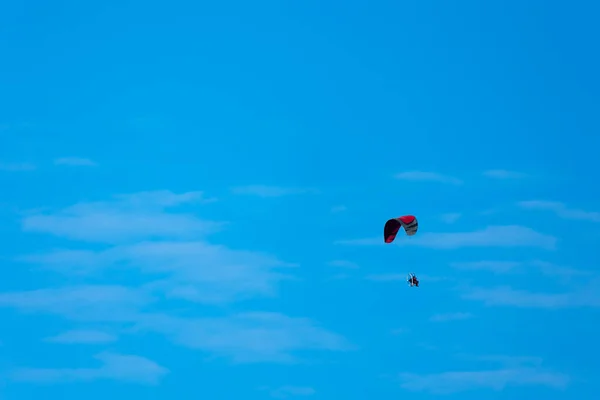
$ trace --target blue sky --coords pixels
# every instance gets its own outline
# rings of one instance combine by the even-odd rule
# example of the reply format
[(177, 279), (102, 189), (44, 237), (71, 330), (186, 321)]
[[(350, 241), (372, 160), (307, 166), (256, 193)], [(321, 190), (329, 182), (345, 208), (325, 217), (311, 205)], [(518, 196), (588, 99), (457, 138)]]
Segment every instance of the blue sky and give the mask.
[[(522, 1), (452, 3), (438, 1), (166, 2), (117, 1), (5, 2), (0, 5), (0, 223), (2, 272), (0, 283), (0, 396), (4, 399), (129, 399), (434, 399), (591, 399), (598, 391), (600, 318), (598, 149), (599, 61), (593, 49), (598, 39), (598, 6), (588, 2)], [(419, 234), (384, 245), (382, 231), (387, 218), (413, 213), (419, 220)], [(421, 288), (407, 288), (404, 278), (412, 270), (421, 278)]]

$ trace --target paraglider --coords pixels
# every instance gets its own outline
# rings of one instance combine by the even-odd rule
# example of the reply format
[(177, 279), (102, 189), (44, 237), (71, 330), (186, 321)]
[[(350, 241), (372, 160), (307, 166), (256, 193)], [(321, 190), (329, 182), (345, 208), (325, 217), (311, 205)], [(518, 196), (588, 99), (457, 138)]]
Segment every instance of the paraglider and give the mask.
[[(388, 244), (392, 243), (395, 239), (401, 227), (405, 230), (407, 236), (412, 236), (416, 234), (418, 229), (418, 221), (416, 217), (412, 215), (406, 215), (390, 219), (385, 223), (384, 230), (384, 241)], [(414, 273), (408, 273), (407, 281), (410, 287), (419, 287), (419, 282)]]

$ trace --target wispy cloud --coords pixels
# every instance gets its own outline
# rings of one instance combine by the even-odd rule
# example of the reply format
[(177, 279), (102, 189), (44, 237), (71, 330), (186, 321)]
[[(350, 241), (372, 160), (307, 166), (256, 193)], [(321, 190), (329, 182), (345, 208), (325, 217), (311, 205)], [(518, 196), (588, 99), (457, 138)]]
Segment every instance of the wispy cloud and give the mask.
[(42, 312), (64, 316), (71, 319), (86, 321), (127, 321), (136, 316), (143, 307), (153, 302), (154, 298), (147, 293), (138, 289), (115, 285), (84, 285), (70, 287), (41, 289), (28, 291), (0, 293), (0, 307), (13, 307), (29, 313), (38, 313)]
[(36, 168), (37, 167), (33, 164), (29, 163), (0, 163), (0, 171), (12, 172), (31, 171), (35, 170)]
[(522, 179), (528, 177), (528, 175), (520, 172), (506, 170), (498, 169), (493, 170), (488, 170), (483, 172), (483, 176), (494, 179), (503, 179), (507, 180), (512, 179)]
[(500, 391), (509, 386), (544, 386), (557, 389), (565, 389), (571, 380), (567, 375), (535, 368), (518, 367), (493, 370), (467, 371), (455, 371), (422, 375), (406, 373), (400, 374), (401, 386), (407, 390), (417, 392), (426, 392), (436, 395), (443, 395), (478, 389), (489, 389)]
[(358, 269), (359, 267), (356, 263), (344, 260), (333, 260), (328, 263), (329, 266), (341, 268), (354, 269)]
[(101, 367), (93, 368), (53, 369), (47, 368), (21, 368), (12, 372), (11, 378), (16, 381), (40, 383), (55, 383), (81, 381), (92, 381), (104, 379), (122, 381), (133, 383), (154, 385), (158, 383), (161, 379), (169, 373), (167, 369), (148, 359), (139, 356), (131, 355), (124, 355), (112, 353), (100, 353), (94, 357), (102, 363)]
[(331, 212), (334, 213), (338, 213), (342, 212), (347, 211), (347, 207), (343, 205), (340, 205), (332, 207)]
[(334, 241), (334, 245), (343, 245), (360, 246), (364, 246), (383, 245), (384, 243), (382, 238), (377, 238), (371, 237), (369, 238), (354, 239), (350, 239), (338, 240)]
[(16, 131), (24, 130), (32, 128), (33, 128), (37, 125), (30, 122), (14, 122), (12, 123), (0, 123), (0, 132), (13, 131), (18, 132)]
[[(547, 249), (554, 249), (557, 241), (556, 237), (540, 233), (530, 228), (516, 225), (511, 225), (507, 226), (489, 226), (484, 229), (470, 232), (429, 233), (417, 234), (416, 236), (407, 238), (403, 237), (398, 238), (394, 243), (401, 246), (415, 246), (442, 249), (455, 249), (465, 247), (537, 247)], [(343, 240), (334, 242), (337, 244), (346, 245), (384, 245), (382, 238), (369, 238), (367, 239)]]
[(446, 213), (441, 216), (441, 220), (446, 223), (450, 224), (454, 223), (460, 219), (462, 215), (461, 213)]
[(66, 157), (62, 158), (58, 158), (54, 160), (54, 164), (56, 165), (71, 166), (84, 166), (91, 167), (98, 166), (96, 165), (98, 164), (91, 160), (86, 158), (70, 157)]
[(169, 274), (170, 278), (161, 284), (169, 297), (176, 297), (194, 301), (214, 303), (226, 302), (258, 295), (270, 296), (275, 294), (277, 283), (293, 278), (284, 272), (295, 266), (268, 254), (263, 253), (232, 249), (222, 246), (199, 242), (172, 243), (164, 242), (162, 243), (142, 243), (123, 249), (122, 260), (130, 265), (148, 273), (158, 273)]
[(396, 179), (408, 181), (425, 181), (456, 185), (460, 185), (464, 182), (459, 179), (454, 177), (432, 172), (418, 171), (406, 171), (395, 175)]
[(467, 262), (458, 262), (449, 264), (454, 268), (465, 270), (483, 270), (501, 274), (506, 273), (512, 272), (519, 267), (522, 266), (522, 262), (500, 261), (491, 261), (483, 260), (485, 261)]
[(555, 264), (539, 260), (526, 262), (504, 261), (499, 261), (483, 260), (485, 261), (467, 262), (460, 262), (450, 263), (451, 267), (464, 270), (474, 270), (489, 271), (498, 274), (515, 274), (536, 271), (548, 276), (557, 276), (562, 278), (567, 277), (593, 275), (590, 271), (577, 270), (573, 268), (560, 266)]
[(369, 275), (365, 277), (365, 279), (373, 281), (385, 282), (398, 281), (406, 281), (407, 277), (407, 275), (403, 274), (372, 274), (374, 275)]
[[(354, 348), (344, 338), (320, 326), (310, 319), (265, 312), (213, 314), (212, 318), (172, 308), (173, 303), (162, 301), (175, 298), (180, 301), (224, 304), (260, 296), (274, 296), (279, 281), (292, 278), (286, 271), (295, 266), (266, 253), (233, 249), (206, 241), (203, 228), (190, 233), (192, 241), (175, 231), (184, 227), (195, 227), (205, 221), (186, 215), (185, 223), (178, 227), (148, 221), (167, 221), (174, 216), (170, 207), (206, 201), (201, 193), (146, 192), (114, 197), (112, 201), (79, 204), (45, 216), (44, 223), (33, 221), (31, 215), (26, 217), (25, 228), (69, 238), (102, 243), (87, 250), (79, 243), (77, 250), (63, 249), (20, 257), (21, 261), (34, 263), (69, 276), (76, 274), (79, 281), (87, 274), (108, 279), (123, 274), (137, 282), (136, 288), (117, 285), (90, 285), (43, 289), (19, 292), (0, 293), (0, 307), (12, 307), (28, 313), (50, 313), (82, 324), (98, 323), (118, 335), (150, 332), (161, 335), (174, 343), (238, 362), (301, 362), (307, 351), (342, 351)], [(93, 234), (86, 233), (81, 226), (97, 232)], [(135, 219), (132, 215), (146, 218)]]
[(88, 330), (71, 330), (73, 331), (68, 331), (55, 336), (44, 339), (48, 342), (67, 344), (101, 344), (113, 342), (119, 339), (115, 336), (102, 331)]
[(565, 278), (581, 276), (591, 276), (596, 274), (592, 271), (576, 269), (571, 267), (558, 265), (553, 263), (548, 262), (539, 260), (535, 260), (528, 263), (530, 267), (535, 269), (545, 275), (550, 276), (554, 276), (562, 278)]
[(114, 196), (115, 201), (111, 203), (113, 206), (134, 207), (140, 207), (160, 209), (188, 204), (201, 204), (214, 201), (214, 198), (206, 197), (205, 193), (201, 191), (192, 191), (180, 193), (175, 193), (168, 190), (158, 190), (156, 191), (148, 191), (118, 195)]
[(163, 335), (179, 345), (227, 358), (239, 363), (264, 362), (289, 363), (301, 361), (303, 352), (316, 350), (337, 351), (350, 350), (354, 347), (342, 337), (323, 328), (307, 318), (292, 317), (277, 313), (257, 312), (244, 313), (211, 318), (190, 316), (178, 317), (174, 311), (169, 314), (150, 313), (144, 309), (153, 302), (154, 298), (146, 297), (136, 289), (99, 286), (78, 287), (80, 288), (46, 289), (32, 291), (0, 294), (0, 307), (12, 307), (30, 313), (48, 313), (58, 315), (76, 321), (103, 323), (112, 323), (115, 330), (125, 324), (131, 327), (126, 333), (151, 332)]
[(523, 290), (518, 290), (505, 286), (490, 288), (469, 288), (461, 297), (468, 300), (480, 301), (487, 306), (507, 306), (525, 308), (552, 309), (558, 309), (587, 307), (596, 308), (600, 307), (600, 285), (596, 282), (592, 282), (582, 287), (570, 292), (556, 293), (546, 293), (534, 292)]
[[(530, 228), (516, 225), (510, 226), (490, 226), (482, 230), (470, 232), (446, 233), (426, 233), (413, 242), (417, 245), (425, 247), (441, 248), (450, 249), (464, 247), (539, 247), (549, 249), (554, 249), (557, 239), (551, 236), (540, 233)], [(410, 245), (411, 241), (398, 241), (399, 244), (406, 245)]]
[(418, 342), (415, 344), (417, 347), (427, 351), (436, 351), (440, 348), (439, 347), (426, 342), (424, 342), (420, 341), (422, 342)]
[(323, 350), (336, 351), (352, 350), (353, 346), (340, 336), (320, 327), (309, 319), (291, 317), (278, 313), (255, 312), (232, 315), (220, 318), (180, 318), (164, 315), (147, 315), (137, 321), (136, 329), (147, 330), (163, 334), (175, 342), (183, 346), (208, 352), (217, 356), (226, 357), (237, 363), (271, 362), (280, 363), (293, 363), (302, 361), (300, 354), (307, 351)]
[(312, 396), (317, 392), (313, 388), (309, 387), (291, 386), (284, 386), (279, 388), (271, 390), (270, 393), (272, 397), (281, 399), (293, 397), (306, 396)]
[(270, 197), (279, 197), (291, 195), (310, 194), (315, 194), (319, 192), (313, 188), (280, 187), (263, 185), (249, 185), (245, 186), (235, 187), (231, 189), (234, 194), (241, 195), (248, 195), (267, 198)]
[(568, 208), (566, 205), (560, 202), (546, 201), (540, 201), (536, 200), (534, 201), (524, 201), (517, 203), (521, 208), (535, 210), (542, 210), (551, 211), (560, 218), (572, 220), (585, 220), (593, 222), (600, 222), (600, 212), (586, 211), (579, 209)]
[(530, 367), (541, 367), (543, 363), (543, 359), (539, 357), (525, 356), (515, 356), (496, 354), (481, 355), (461, 354), (457, 354), (456, 356), (463, 359), (496, 364), (499, 364), (504, 367), (508, 367), (512, 368), (525, 366)]
[(430, 320), (432, 322), (443, 322), (463, 320), (470, 319), (474, 317), (471, 313), (458, 312), (456, 313), (436, 314), (431, 317)]
[(276, 292), (276, 287), (281, 281), (291, 279), (291, 275), (287, 273), (294, 265), (280, 260), (273, 256), (264, 253), (230, 249), (224, 246), (202, 242), (145, 241), (137, 243), (118, 246), (102, 251), (60, 250), (44, 254), (20, 257), (20, 260), (39, 264), (66, 274), (74, 273), (79, 274), (113, 269), (137, 271), (149, 276), (161, 276), (161, 279), (147, 286), (148, 290), (159, 291), (168, 297), (207, 303), (225, 303), (253, 296), (273, 296)]
[(353, 277), (349, 274), (345, 273), (338, 273), (340, 274), (336, 274), (328, 278), (324, 279), (325, 282), (337, 281), (341, 281), (350, 279)]
[(194, 236), (211, 233), (222, 228), (224, 223), (202, 220), (193, 215), (173, 212), (168, 212), (168, 208), (191, 202), (201, 202), (205, 200), (200, 192), (192, 192), (177, 194), (167, 191), (156, 191), (116, 196), (113, 201), (103, 202), (80, 203), (53, 213), (36, 214), (27, 216), (23, 221), (23, 227), (24, 231), (47, 233), (78, 240), (106, 242), (111, 243), (126, 240), (138, 240), (142, 238), (177, 238)]

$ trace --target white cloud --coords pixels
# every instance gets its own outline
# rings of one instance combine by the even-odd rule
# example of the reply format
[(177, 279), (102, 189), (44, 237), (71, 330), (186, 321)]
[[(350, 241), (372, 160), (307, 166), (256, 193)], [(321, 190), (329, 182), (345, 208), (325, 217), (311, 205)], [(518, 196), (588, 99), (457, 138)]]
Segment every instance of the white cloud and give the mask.
[[(265, 296), (275, 295), (278, 282), (293, 278), (287, 272), (294, 264), (284, 262), (269, 254), (234, 249), (200, 240), (185, 240), (192, 237), (205, 235), (215, 223), (208, 223), (190, 215), (173, 214), (166, 208), (188, 203), (203, 202), (205, 198), (200, 191), (180, 194), (164, 191), (118, 196), (111, 202), (84, 203), (73, 206), (54, 214), (27, 216), (24, 222), (25, 229), (43, 231), (68, 238), (111, 243), (124, 243), (101, 251), (60, 249), (46, 253), (21, 256), (18, 260), (40, 265), (66, 274), (91, 274), (113, 269), (124, 270), (134, 270), (148, 276), (161, 277), (147, 286), (147, 290), (158, 291), (167, 296), (199, 302), (216, 303), (229, 302), (258, 295)], [(148, 238), (159, 238), (164, 240), (145, 240)]]
[(193, 191), (181, 193), (176, 193), (166, 190), (160, 190), (156, 191), (149, 191), (126, 194), (118, 195), (114, 196), (116, 202), (111, 203), (114, 206), (119, 206), (127, 208), (140, 207), (162, 210), (169, 207), (173, 207), (186, 204), (200, 204), (214, 201), (213, 197), (208, 199), (202, 191)]
[[(344, 338), (317, 325), (309, 319), (292, 317), (281, 314), (255, 312), (251, 313), (216, 315), (211, 319), (194, 313), (204, 311), (197, 305), (180, 317), (182, 308), (172, 309), (169, 302), (157, 302), (168, 298), (207, 303), (225, 303), (276, 294), (276, 283), (291, 277), (283, 272), (295, 266), (263, 253), (232, 249), (196, 238), (206, 233), (201, 229), (191, 233), (191, 238), (175, 236), (178, 228), (165, 223), (146, 223), (150, 221), (166, 221), (173, 216), (167, 208), (188, 203), (205, 202), (200, 192), (177, 194), (163, 191), (117, 196), (110, 202), (83, 203), (45, 216), (56, 219), (44, 224), (32, 224), (30, 216), (26, 217), (26, 227), (74, 239), (108, 243), (110, 247), (78, 250), (61, 249), (42, 254), (24, 256), (19, 260), (35, 263), (70, 276), (74, 274), (91, 274), (105, 278), (125, 275), (129, 280), (137, 278), (139, 288), (129, 288), (116, 285), (64, 287), (0, 294), (0, 307), (11, 307), (27, 313), (49, 313), (79, 322), (100, 323), (118, 334), (135, 334), (146, 331), (159, 334), (178, 344), (239, 362), (300, 362), (305, 351), (340, 351), (352, 348)], [(187, 215), (185, 224), (195, 226), (191, 221), (199, 221)], [(160, 313), (151, 312), (150, 308), (160, 304)], [(98, 231), (91, 236), (81, 226)], [(139, 222), (130, 215), (143, 215)]]
[(375, 274), (366, 276), (367, 280), (384, 282), (397, 281), (406, 281), (407, 279), (407, 275), (405, 274)]
[(52, 369), (48, 368), (21, 368), (14, 371), (11, 375), (12, 380), (25, 382), (44, 383), (48, 384), (53, 383), (83, 381), (92, 381), (104, 379), (121, 381), (133, 383), (154, 385), (158, 383), (161, 379), (169, 373), (167, 369), (148, 359), (139, 356), (131, 355), (123, 355), (111, 353), (100, 353), (94, 357), (102, 362), (102, 366), (95, 368)]
[[(415, 241), (415, 245), (426, 247), (449, 249), (464, 247), (539, 247), (549, 249), (554, 249), (557, 239), (551, 236), (539, 233), (530, 228), (514, 225), (510, 226), (490, 226), (482, 230), (470, 232), (448, 233), (425, 233)], [(402, 245), (409, 245), (413, 243), (407, 241), (399, 241), (398, 243)]]
[(66, 157), (62, 158), (59, 158), (54, 160), (54, 164), (56, 165), (73, 166), (86, 166), (90, 167), (97, 166), (97, 165), (98, 164), (91, 160), (86, 158), (70, 157)]
[(591, 276), (595, 274), (591, 271), (581, 270), (569, 267), (562, 266), (547, 262), (538, 260), (534, 260), (528, 264), (533, 268), (536, 269), (545, 275), (550, 276), (554, 276), (562, 278), (567, 278), (579, 276)]
[(161, 334), (180, 345), (228, 358), (239, 363), (262, 362), (273, 362), (288, 363), (300, 361), (297, 356), (304, 351), (317, 350), (340, 351), (349, 350), (353, 348), (344, 338), (317, 325), (309, 319), (291, 317), (277, 313), (258, 312), (237, 314), (211, 318), (187, 316), (178, 318), (172, 310), (169, 315), (144, 312), (144, 308), (154, 300), (133, 289), (102, 286), (77, 287), (79, 288), (45, 289), (35, 291), (0, 294), (0, 307), (12, 307), (26, 312), (47, 313), (59, 315), (71, 320), (102, 323), (116, 323), (115, 329), (124, 324), (135, 328), (125, 331), (133, 334), (146, 331)]
[(487, 306), (508, 306), (524, 308), (553, 309), (560, 309), (586, 307), (596, 308), (600, 308), (600, 285), (596, 282), (592, 282), (582, 287), (580, 287), (573, 291), (558, 293), (546, 293), (532, 292), (524, 290), (518, 290), (505, 286), (490, 288), (469, 288), (461, 297), (468, 300), (480, 301)]
[(564, 204), (559, 202), (545, 201), (524, 201), (518, 203), (519, 207), (526, 209), (551, 211), (560, 218), (572, 220), (585, 220), (593, 222), (600, 222), (600, 212), (587, 211), (569, 208)]
[(528, 175), (523, 173), (507, 170), (497, 169), (495, 170), (488, 170), (483, 172), (483, 175), (489, 178), (496, 179), (522, 179), (527, 177)]
[(353, 277), (352, 275), (345, 273), (339, 273), (324, 279), (324, 282), (341, 281), (352, 279)]
[(372, 238), (352, 239), (342, 240), (338, 240), (334, 241), (335, 246), (336, 245), (344, 245), (363, 246), (384, 245), (383, 239), (370, 237)]
[(117, 337), (111, 334), (105, 332), (92, 330), (71, 330), (52, 337), (46, 338), (47, 342), (66, 344), (99, 344), (110, 343), (116, 341)]
[(469, 262), (451, 263), (450, 265), (454, 268), (466, 270), (481, 270), (490, 271), (496, 273), (507, 273), (512, 272), (523, 265), (519, 262), (503, 261), (491, 261), (483, 260), (485, 261)]
[(479, 361), (480, 362), (487, 362), (501, 365), (504, 367), (512, 367), (510, 368), (526, 366), (531, 367), (542, 367), (543, 359), (539, 357), (525, 356), (514, 356), (493, 354), (489, 355), (479, 355), (459, 354), (457, 356), (463, 359)]
[(431, 322), (443, 322), (463, 320), (470, 319), (474, 316), (470, 313), (457, 312), (459, 313), (434, 314), (430, 319)]
[(36, 125), (30, 122), (15, 122), (11, 123), (0, 123), (0, 132), (9, 131), (15, 131), (15, 132), (28, 129), (34, 128)]
[(317, 392), (312, 388), (308, 387), (290, 386), (284, 386), (273, 390), (270, 393), (272, 397), (282, 399), (291, 397), (306, 396), (312, 396)]
[(268, 197), (279, 197), (291, 195), (312, 194), (318, 193), (315, 189), (311, 188), (282, 187), (262, 185), (250, 185), (246, 186), (235, 187), (231, 189), (234, 194), (241, 195), (249, 195), (267, 198)]
[(340, 205), (332, 207), (331, 212), (334, 213), (338, 213), (342, 212), (347, 211), (347, 207), (343, 205)]
[(84, 275), (93, 273), (97, 269), (104, 267), (102, 257), (98, 257), (99, 253), (89, 250), (72, 250), (64, 249), (62, 250), (55, 250), (48, 253), (25, 255), (17, 257), (16, 261), (41, 265), (42, 267), (64, 273), (75, 275)]
[(454, 177), (432, 172), (416, 171), (406, 171), (395, 175), (396, 179), (408, 181), (425, 181), (456, 185), (460, 185), (464, 182), (459, 179)]
[(427, 351), (436, 351), (439, 349), (438, 346), (435, 346), (431, 344), (424, 342), (418, 342), (417, 341), (416, 346)]
[(533, 271), (537, 271), (546, 276), (557, 276), (563, 278), (568, 277), (592, 275), (590, 271), (584, 271), (562, 266), (556, 265), (548, 262), (537, 260), (526, 262), (502, 261), (497, 261), (483, 260), (485, 261), (451, 263), (450, 265), (454, 268), (466, 270), (476, 270), (489, 271), (498, 274), (513, 274), (524, 273)]
[(147, 286), (148, 290), (159, 291), (167, 296), (205, 303), (225, 303), (253, 296), (272, 296), (276, 294), (276, 287), (281, 281), (293, 278), (287, 272), (295, 265), (284, 262), (269, 254), (233, 249), (200, 241), (192, 242), (179, 242), (163, 241), (161, 242), (141, 242), (129, 245), (118, 246), (99, 252), (60, 250), (45, 254), (21, 257), (22, 261), (32, 262), (69, 274), (78, 274), (111, 269), (134, 270), (150, 276), (159, 276), (160, 280)]
[(334, 260), (330, 262), (329, 261), (328, 265), (334, 267), (344, 268), (351, 269), (358, 269), (359, 267), (357, 264), (349, 261), (343, 260)]
[[(418, 234), (412, 237), (398, 237), (394, 243), (401, 246), (416, 246), (440, 249), (455, 249), (465, 247), (537, 247), (547, 249), (554, 249), (557, 241), (556, 237), (540, 233), (530, 228), (516, 225), (510, 225), (508, 226), (489, 226), (482, 230), (467, 232), (437, 233), (426, 233)], [(337, 241), (334, 243), (345, 245), (384, 245), (383, 239), (369, 238), (367, 239), (345, 240)]]
[(494, 208), (496, 209), (488, 209), (481, 211), (477, 212), (478, 215), (486, 216), (491, 215), (497, 214), (502, 211), (498, 208)]
[(177, 194), (167, 191), (158, 191), (116, 196), (112, 202), (97, 202), (77, 204), (54, 213), (28, 215), (23, 221), (23, 227), (24, 231), (47, 233), (72, 239), (112, 243), (127, 240), (138, 240), (142, 238), (180, 238), (211, 233), (222, 228), (223, 223), (202, 220), (192, 215), (167, 212), (167, 208), (190, 202), (202, 202), (203, 198), (200, 192), (192, 192)]
[(441, 220), (446, 223), (450, 224), (454, 223), (460, 219), (462, 215), (461, 213), (446, 213), (441, 216)]
[(122, 261), (145, 272), (165, 273), (169, 274), (168, 279), (161, 282), (157, 287), (165, 290), (168, 296), (182, 298), (192, 301), (212, 303), (221, 303), (256, 296), (272, 296), (276, 294), (276, 286), (283, 280), (294, 279), (283, 271), (295, 266), (267, 254), (240, 250), (235, 250), (222, 246), (199, 242), (181, 243), (143, 243), (124, 249)]
[(127, 321), (134, 317), (140, 309), (154, 301), (148, 294), (137, 289), (114, 285), (95, 286), (90, 285), (49, 289), (41, 289), (28, 291), (0, 293), (0, 307), (13, 307), (29, 313), (37, 313), (41, 312), (59, 315), (78, 320), (101, 321)]
[(407, 390), (417, 392), (428, 392), (435, 395), (442, 395), (456, 393), (476, 389), (489, 389), (500, 391), (509, 386), (544, 386), (557, 389), (564, 389), (570, 383), (570, 378), (564, 374), (533, 368), (520, 367), (492, 370), (470, 371), (455, 371), (422, 375), (406, 373), (400, 374), (401, 386)]
[(0, 171), (12, 172), (31, 171), (35, 170), (36, 166), (32, 164), (28, 163), (0, 163)]
[(292, 363), (300, 361), (299, 355), (305, 351), (323, 350), (336, 351), (350, 350), (354, 348), (342, 337), (318, 326), (311, 319), (290, 317), (279, 313), (253, 312), (218, 318), (190, 318), (186, 319), (163, 315), (147, 315), (137, 320), (136, 330), (146, 330), (163, 334), (179, 345), (208, 352), (215, 355), (228, 358), (237, 363), (272, 362), (279, 363)]

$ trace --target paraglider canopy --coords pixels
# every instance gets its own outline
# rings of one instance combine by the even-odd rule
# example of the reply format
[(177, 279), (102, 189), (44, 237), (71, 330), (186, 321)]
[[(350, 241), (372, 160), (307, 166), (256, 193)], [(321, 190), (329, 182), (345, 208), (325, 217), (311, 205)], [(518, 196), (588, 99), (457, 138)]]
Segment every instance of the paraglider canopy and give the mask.
[(418, 227), (418, 222), (415, 216), (409, 215), (391, 219), (387, 221), (384, 227), (384, 239), (385, 243), (392, 243), (396, 237), (400, 228), (403, 227), (407, 235), (411, 236), (417, 233)]

